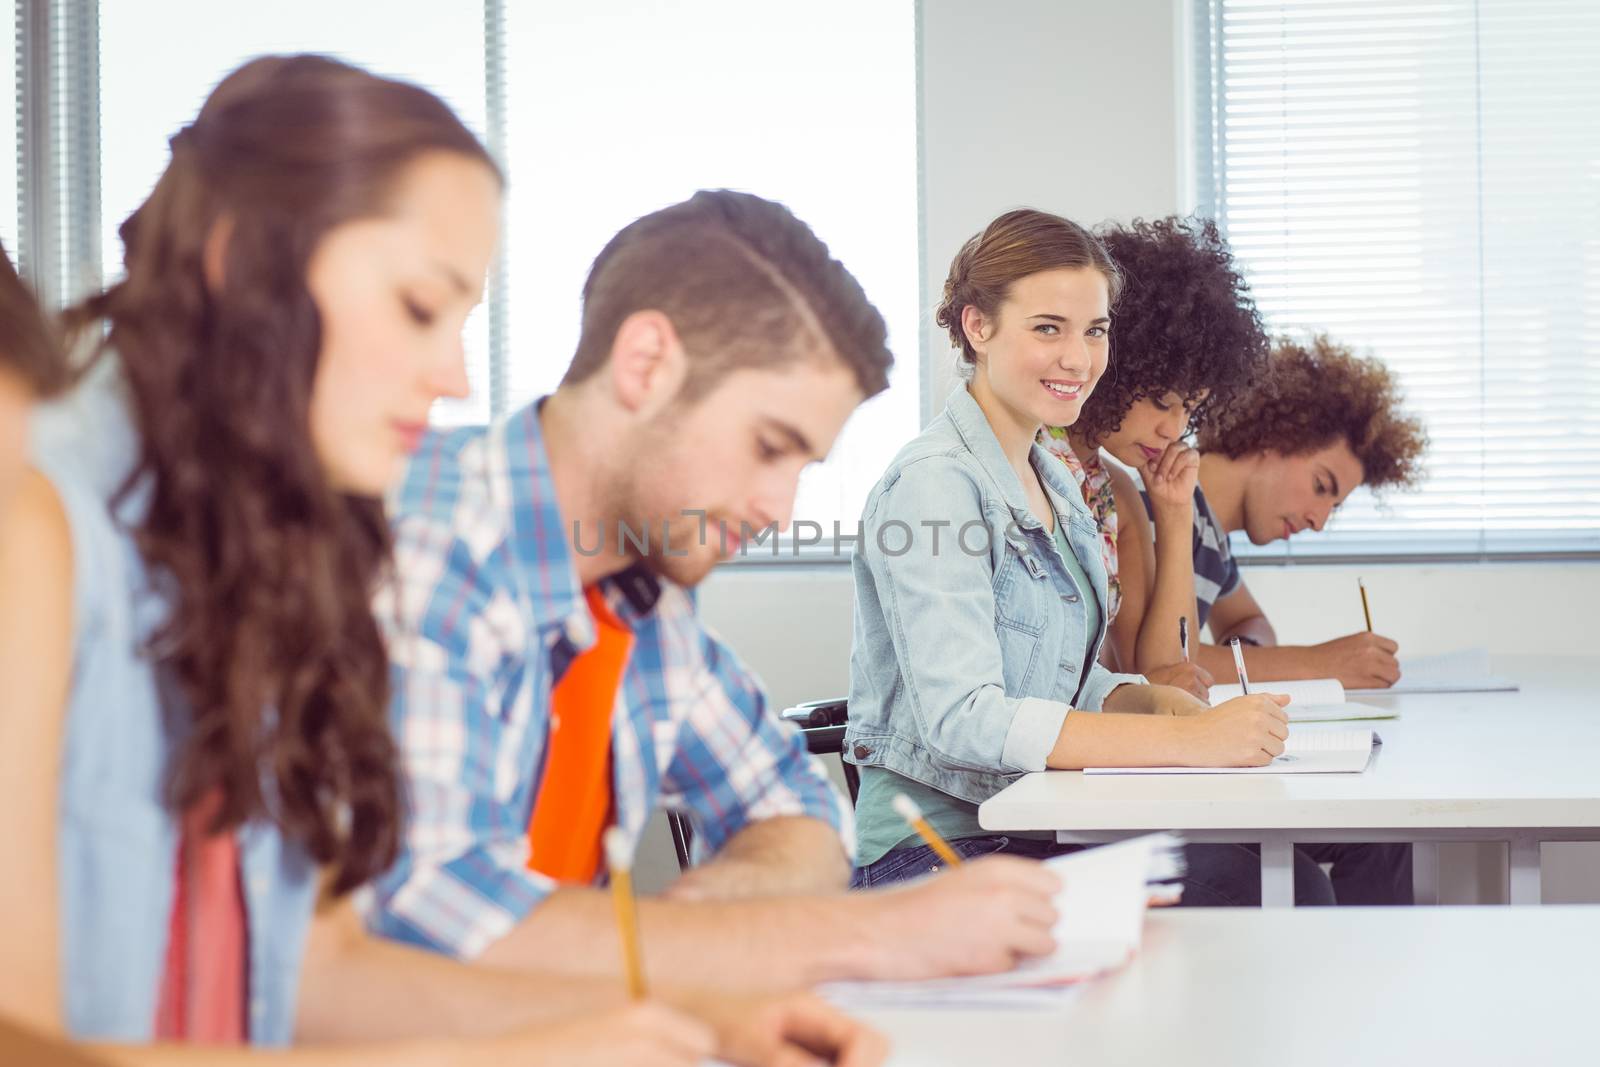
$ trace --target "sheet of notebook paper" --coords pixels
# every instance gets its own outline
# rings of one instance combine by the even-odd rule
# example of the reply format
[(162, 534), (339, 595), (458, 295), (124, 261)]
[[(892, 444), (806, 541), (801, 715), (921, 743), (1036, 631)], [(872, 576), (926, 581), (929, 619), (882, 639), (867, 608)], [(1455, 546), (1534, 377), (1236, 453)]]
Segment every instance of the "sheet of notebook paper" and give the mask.
[(1422, 657), (1403, 657), (1400, 661), (1401, 677), (1394, 686), (1384, 689), (1349, 690), (1353, 695), (1395, 695), (1411, 693), (1433, 693), (1515, 691), (1520, 688), (1516, 680), (1492, 674), (1487, 649), (1473, 648), (1449, 653)]
[(1284, 753), (1267, 765), (1247, 767), (1188, 767), (1086, 768), (1084, 773), (1095, 775), (1167, 775), (1321, 773), (1356, 773), (1366, 770), (1376, 735), (1371, 729), (1358, 730), (1291, 730)]
[(1063, 880), (1055, 901), (1059, 919), (1053, 932), (1058, 946), (1052, 955), (1026, 962), (1002, 974), (905, 982), (845, 982), (824, 984), (817, 992), (846, 1009), (943, 1006), (1024, 1007), (1058, 1004), (1084, 980), (1122, 966), (1139, 947), (1152, 883), (1169, 883), (1183, 876), (1182, 840), (1171, 834), (1151, 834), (1046, 860), (1044, 864)]

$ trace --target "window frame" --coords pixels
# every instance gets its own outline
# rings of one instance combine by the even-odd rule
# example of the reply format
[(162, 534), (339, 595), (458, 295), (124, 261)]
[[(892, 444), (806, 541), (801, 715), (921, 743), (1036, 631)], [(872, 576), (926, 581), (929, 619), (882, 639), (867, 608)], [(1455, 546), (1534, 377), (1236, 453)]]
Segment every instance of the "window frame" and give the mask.
[[(64, 307), (103, 286), (101, 243), (99, 0), (15, 0), (18, 74), (17, 127), (19, 170), (17, 260), (46, 307)], [(487, 147), (503, 167), (507, 166), (507, 67), (504, 0), (482, 0)], [(492, 421), (508, 410), (511, 327), (509, 312), (508, 251), (503, 241), (491, 270), (486, 297), (488, 316), (488, 412)], [(729, 562), (737, 566), (847, 565), (851, 552), (833, 552), (825, 527), (823, 544), (796, 547), (792, 532), (778, 536), (776, 556), (765, 547)], [(926, 330), (917, 331), (921, 426), (929, 419), (930, 362)], [(922, 0), (913, 0), (915, 69), (918, 86), (922, 76)], [(917, 168), (922, 171), (921, 98), (917, 93)], [(925, 254), (920, 241), (923, 199), (918, 188), (918, 274)], [(919, 292), (921, 311), (928, 307), (925, 282)]]

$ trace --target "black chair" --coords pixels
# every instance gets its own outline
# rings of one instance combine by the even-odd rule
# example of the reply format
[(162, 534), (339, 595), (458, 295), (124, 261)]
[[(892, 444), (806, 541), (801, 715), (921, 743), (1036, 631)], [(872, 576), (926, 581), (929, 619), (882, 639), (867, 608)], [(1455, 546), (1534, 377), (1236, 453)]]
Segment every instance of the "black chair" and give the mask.
[[(842, 756), (847, 722), (847, 701), (842, 698), (803, 703), (784, 710), (780, 716), (783, 720), (799, 725), (806, 741), (808, 750), (811, 754)], [(680, 869), (686, 871), (691, 865), (692, 843), (692, 828), (687, 817), (675, 812), (668, 812), (668, 820)], [(859, 775), (855, 765), (841, 760), (851, 803), (855, 802), (859, 789)]]

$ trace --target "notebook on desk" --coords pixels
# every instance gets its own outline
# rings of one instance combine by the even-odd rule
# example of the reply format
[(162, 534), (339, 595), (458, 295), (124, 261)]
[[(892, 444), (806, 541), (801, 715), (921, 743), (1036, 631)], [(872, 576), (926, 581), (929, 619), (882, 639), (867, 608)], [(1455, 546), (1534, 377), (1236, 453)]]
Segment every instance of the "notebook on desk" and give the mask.
[[(1397, 710), (1346, 700), (1347, 692), (1336, 679), (1313, 679), (1281, 682), (1252, 682), (1252, 690), (1257, 693), (1287, 694), (1292, 700), (1286, 709), (1290, 722), (1317, 722), (1398, 718)], [(1239, 684), (1213, 685), (1210, 691), (1210, 702), (1213, 707), (1244, 694)]]
[(1349, 690), (1360, 695), (1397, 695), (1404, 694), (1516, 691), (1520, 688), (1515, 680), (1491, 674), (1489, 655), (1486, 649), (1476, 648), (1432, 656), (1404, 658), (1400, 660), (1401, 677), (1395, 685), (1386, 689)]
[(1057, 948), (1052, 955), (1023, 962), (1011, 971), (992, 975), (899, 982), (837, 982), (822, 986), (818, 992), (846, 1009), (899, 1007), (1018, 1006), (1059, 1003), (1076, 983), (1120, 967), (1128, 961), (1141, 944), (1145, 913), (1151, 899), (1175, 901), (1185, 869), (1181, 837), (1161, 832), (1048, 859), (1043, 864), (1059, 876), (1063, 885), (1053, 900), (1059, 916), (1053, 932)]
[(1287, 773), (1358, 773), (1366, 770), (1374, 746), (1382, 741), (1372, 729), (1324, 730), (1291, 731), (1283, 754), (1264, 766), (1242, 767), (1144, 767), (1086, 768), (1083, 773), (1098, 775), (1280, 774)]

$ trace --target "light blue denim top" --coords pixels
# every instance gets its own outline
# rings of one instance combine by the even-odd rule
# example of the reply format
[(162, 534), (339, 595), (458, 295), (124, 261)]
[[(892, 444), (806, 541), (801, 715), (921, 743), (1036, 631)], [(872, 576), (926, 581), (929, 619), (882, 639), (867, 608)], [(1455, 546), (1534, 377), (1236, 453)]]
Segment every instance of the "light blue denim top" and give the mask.
[[(180, 827), (164, 800), (168, 766), (188, 721), (181, 696), (145, 646), (170, 609), (134, 544), (133, 529), (146, 495), (136, 492), (118, 508), (112, 502), (137, 456), (138, 436), (116, 376), (102, 375), (35, 417), (32, 459), (60, 496), (72, 533), (75, 626), (71, 688), (64, 726), (60, 789), (59, 872), (64, 999), (69, 1030), (76, 1038), (136, 1042), (151, 1040), (168, 939)], [(249, 931), (249, 1036), (252, 1044), (287, 1045), (292, 1040), (299, 972), (317, 885), (315, 866), (300, 848), (285, 841), (272, 824), (258, 820), (238, 830)]]
[(1144, 684), (1143, 676), (1110, 673), (1097, 660), (1105, 636), (1104, 613), (1083, 611), (1084, 596), (1106, 603), (1107, 583), (1096, 524), (1064, 465), (1036, 444), (1030, 458), (1088, 586), (1076, 582), (1051, 533), (1030, 512), (1022, 486), (978, 404), (963, 387), (953, 393), (943, 413), (898, 454), (865, 502), (860, 543), (853, 559), (855, 606), (845, 759), (864, 767), (880, 767), (978, 805), (1023, 773), (1042, 770), (1070, 709), (1098, 711), (1111, 691), (1122, 684)]

